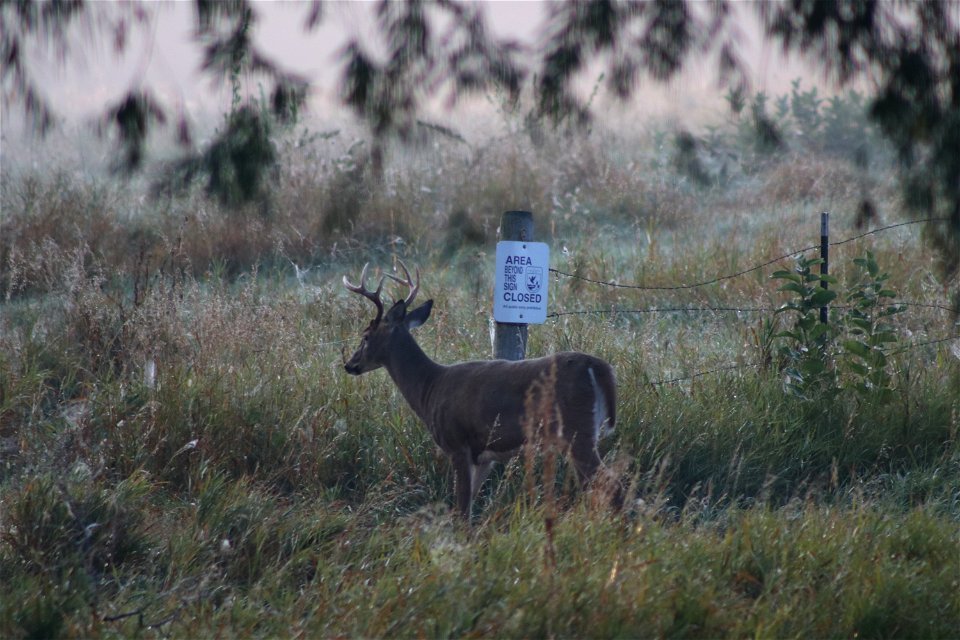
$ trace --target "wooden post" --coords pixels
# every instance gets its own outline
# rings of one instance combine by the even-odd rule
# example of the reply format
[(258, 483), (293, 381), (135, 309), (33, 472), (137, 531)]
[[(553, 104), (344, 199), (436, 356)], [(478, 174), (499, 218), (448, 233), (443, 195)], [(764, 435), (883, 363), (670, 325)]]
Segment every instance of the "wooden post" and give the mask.
[[(821, 212), (820, 255), (822, 261), (820, 268), (820, 275), (829, 275), (829, 212)], [(828, 323), (828, 305), (820, 306), (820, 319), (821, 323)], [(828, 283), (825, 281), (821, 281), (821, 287), (828, 290)]]
[[(496, 322), (494, 333), (494, 357), (498, 359), (515, 360), (523, 360), (525, 356), (528, 333), (528, 324), (502, 323)], [(534, 241), (533, 215), (528, 211), (507, 211), (502, 214), (500, 226), (500, 240), (509, 241)]]

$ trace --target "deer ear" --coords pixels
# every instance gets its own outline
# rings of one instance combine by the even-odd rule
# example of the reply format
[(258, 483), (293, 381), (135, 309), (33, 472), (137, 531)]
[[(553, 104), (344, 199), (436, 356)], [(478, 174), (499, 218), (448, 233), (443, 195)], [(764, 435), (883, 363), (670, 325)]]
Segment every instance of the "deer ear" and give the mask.
[(402, 322), (406, 314), (406, 307), (403, 301), (397, 301), (387, 312), (384, 319), (389, 323)]
[(418, 327), (425, 323), (429, 317), (432, 309), (433, 302), (432, 298), (423, 304), (407, 314), (405, 319), (405, 323), (408, 329), (413, 329)]

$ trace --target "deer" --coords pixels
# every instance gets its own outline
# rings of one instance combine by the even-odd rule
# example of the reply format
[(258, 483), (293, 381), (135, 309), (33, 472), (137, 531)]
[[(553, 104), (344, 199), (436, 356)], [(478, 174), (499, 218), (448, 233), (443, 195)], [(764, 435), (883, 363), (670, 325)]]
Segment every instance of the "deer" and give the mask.
[[(412, 410), (421, 419), (437, 445), (449, 459), (454, 471), (454, 491), (459, 515), (469, 523), (473, 501), (496, 462), (507, 462), (521, 451), (528, 438), (525, 428), (525, 399), (531, 386), (549, 376), (554, 383), (555, 412), (561, 443), (569, 454), (582, 487), (586, 487), (603, 464), (597, 448), (598, 439), (613, 432), (616, 420), (616, 381), (612, 366), (598, 357), (579, 352), (563, 352), (525, 361), (483, 360), (444, 365), (431, 360), (410, 333), (429, 319), (433, 304), (432, 299), (411, 310), (419, 290), (420, 270), (413, 279), (404, 262), (398, 261), (405, 278), (385, 274), (408, 289), (405, 299), (396, 301), (385, 313), (382, 299), (383, 275), (374, 291), (367, 289), (368, 262), (363, 268), (358, 286), (343, 276), (343, 287), (373, 302), (377, 314), (362, 333), (360, 346), (344, 364), (345, 371), (355, 377), (384, 367)], [(617, 486), (611, 501), (616, 509), (622, 505), (621, 489)]]

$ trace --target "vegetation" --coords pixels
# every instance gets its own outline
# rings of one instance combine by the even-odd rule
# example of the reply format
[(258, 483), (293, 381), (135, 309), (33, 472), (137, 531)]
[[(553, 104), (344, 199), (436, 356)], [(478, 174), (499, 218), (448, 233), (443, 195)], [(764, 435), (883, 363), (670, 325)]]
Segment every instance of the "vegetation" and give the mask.
[[(538, 125), (547, 119), (556, 127), (588, 124), (595, 91), (587, 98), (576, 87), (591, 64), (603, 67), (602, 82), (610, 94), (629, 99), (644, 76), (663, 83), (677, 76), (692, 58), (716, 63), (718, 81), (730, 88), (729, 103), (736, 115), (745, 107), (751, 79), (743, 59), (741, 25), (746, 11), (755, 10), (763, 40), (803, 57), (843, 89), (863, 80), (877, 88), (864, 104), (869, 122), (854, 128), (835, 126), (849, 115), (831, 101), (818, 131), (821, 101), (815, 92), (795, 93), (789, 105), (797, 122), (831, 151), (855, 155), (863, 165), (869, 162), (862, 135), (869, 128), (889, 143), (897, 157), (905, 212), (939, 221), (928, 228), (926, 242), (940, 255), (940, 267), (953, 288), (954, 306), (960, 305), (960, 79), (960, 30), (953, 1), (943, 0), (897, 4), (857, 1), (756, 3), (750, 8), (723, 0), (706, 4), (689, 1), (629, 2), (606, 0), (563, 3), (544, 22), (541, 41), (535, 47), (492, 35), (479, 4), (453, 1), (382, 1), (375, 5), (374, 43), (353, 34), (342, 50), (339, 89), (342, 101), (366, 124), (372, 135), (369, 157), (377, 174), (383, 169), (385, 150), (394, 139), (409, 141), (419, 138), (423, 106), (439, 96), (453, 104), (464, 95), (500, 90), (516, 105), (525, 92), (532, 94), (527, 118)], [(262, 144), (274, 120), (295, 121), (309, 91), (308, 80), (286, 71), (255, 43), (260, 14), (249, 0), (224, 2), (194, 1), (194, 45), (202, 52), (202, 69), (217, 82), (231, 82), (235, 98), (229, 123), (201, 150), (194, 149), (188, 115), (179, 108), (175, 138), (188, 152), (173, 172), (170, 182), (201, 177), (223, 200), (261, 200), (264, 175), (274, 171), (272, 149)], [(36, 83), (36, 65), (26, 63), (32, 53), (56, 50), (60, 64), (103, 34), (119, 55), (126, 49), (129, 33), (156, 21), (157, 5), (141, 2), (115, 7), (82, 0), (55, 0), (45, 3), (0, 0), (0, 91), (4, 105), (20, 106), (29, 122), (41, 133), (53, 128), (58, 114)], [(148, 133), (166, 124), (170, 107), (161, 103), (139, 76), (124, 98), (105, 106), (99, 129), (114, 136), (122, 152), (117, 168), (132, 172), (143, 167)], [(757, 152), (777, 151), (784, 135), (766, 111), (766, 100), (761, 94), (750, 104)], [(237, 102), (241, 76), (270, 95), (265, 112)], [(326, 19), (324, 3), (314, 0), (305, 7), (304, 29), (311, 32)], [(780, 115), (787, 110), (786, 102), (776, 104)]]
[[(784, 258), (764, 269), (748, 269), (816, 242), (820, 210), (832, 211), (834, 238), (899, 217), (906, 205), (886, 178), (892, 170), (783, 135), (779, 154), (767, 154), (740, 122), (671, 138), (668, 132), (533, 133), (522, 110), (503, 109), (507, 138), (470, 147), (449, 131), (432, 130), (429, 149), (398, 151), (375, 173), (367, 145), (303, 131), (275, 140), (276, 177), (254, 204), (221, 198), (199, 185), (144, 200), (136, 185), (4, 169), (0, 260), (0, 637), (271, 635), (351, 636), (953, 636), (960, 622), (958, 547), (960, 543), (960, 364), (957, 322), (915, 224), (865, 236), (833, 249), (829, 295), (822, 294), (813, 254)], [(619, 515), (574, 488), (564, 460), (517, 460), (498, 473), (480, 496), (469, 529), (451, 516), (449, 467), (385, 375), (346, 376), (340, 359), (369, 319), (369, 305), (342, 290), (339, 277), (368, 261), (389, 269), (396, 257), (422, 268), (423, 298), (435, 298), (434, 317), (417, 335), (428, 354), (442, 362), (488, 357), (491, 260), (499, 214), (510, 207), (531, 209), (561, 276), (551, 286), (551, 320), (531, 330), (529, 356), (577, 348), (609, 359), (619, 379), (618, 426), (601, 453), (635, 500)], [(725, 179), (694, 180), (681, 156), (709, 164), (718, 140), (735, 154)], [(747, 271), (743, 275), (692, 288), (635, 290), (590, 284), (585, 279), (670, 287)], [(866, 184), (876, 212), (865, 223), (860, 214)], [(825, 329), (815, 310), (825, 301), (835, 308)]]

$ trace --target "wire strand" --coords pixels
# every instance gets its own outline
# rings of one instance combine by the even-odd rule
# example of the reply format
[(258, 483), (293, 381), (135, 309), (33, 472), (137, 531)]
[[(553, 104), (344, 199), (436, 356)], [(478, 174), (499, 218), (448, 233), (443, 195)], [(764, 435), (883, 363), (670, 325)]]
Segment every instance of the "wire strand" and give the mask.
[(847, 239), (830, 243), (830, 246), (837, 246), (849, 243), (867, 236), (892, 229), (909, 225), (921, 223), (940, 222), (949, 221), (948, 217), (935, 217), (931, 218), (919, 219), (889, 225), (865, 232)]
[[(591, 278), (567, 272), (554, 268), (550, 268), (549, 272), (562, 276), (594, 284), (598, 284), (615, 288), (658, 291), (670, 291), (690, 289), (706, 286), (745, 275), (797, 255), (820, 248), (819, 244), (796, 250), (752, 267), (727, 275), (720, 276), (709, 280), (689, 284), (667, 285), (651, 285), (623, 284)], [(922, 223), (949, 221), (947, 217), (936, 217), (907, 221), (885, 226), (842, 240), (829, 243), (830, 246), (840, 246), (873, 234), (904, 226)]]
[[(652, 381), (647, 384), (654, 386), (658, 386), (681, 382), (691, 381), (697, 378), (712, 374), (727, 371), (756, 367), (760, 366), (763, 362), (753, 362), (744, 364), (724, 366), (697, 372), (688, 376)], [(909, 344), (900, 349), (889, 351), (890, 355), (895, 355), (925, 346), (933, 345), (960, 339), (960, 334), (956, 334), (951, 336)]]
[(551, 267), (549, 271), (558, 275), (596, 284), (617, 288), (644, 290), (670, 291), (696, 288), (739, 277), (758, 270), (793, 256), (819, 248), (818, 244), (786, 254), (750, 268), (731, 274), (717, 277), (710, 280), (689, 284), (669, 285), (646, 285), (624, 284), (590, 278), (562, 271)]
[[(555, 318), (572, 315), (611, 314), (609, 315), (624, 314), (680, 313), (724, 313), (735, 312), (739, 313), (776, 312), (782, 307), (766, 306), (764, 307), (676, 307), (632, 309), (617, 308), (615, 307), (600, 309), (574, 310), (554, 312), (547, 314), (547, 318)], [(934, 309), (946, 311), (956, 314), (960, 314), (960, 310), (940, 304), (904, 301), (900, 302), (892, 302), (889, 306), (917, 307)], [(855, 305), (828, 305), (830, 309), (850, 309)]]
[(721, 372), (754, 367), (760, 366), (761, 362), (755, 362), (738, 365), (731, 365), (698, 372), (686, 377), (680, 377), (663, 380), (651, 381), (649, 384), (653, 386), (658, 386), (680, 382), (690, 381), (699, 377)]

